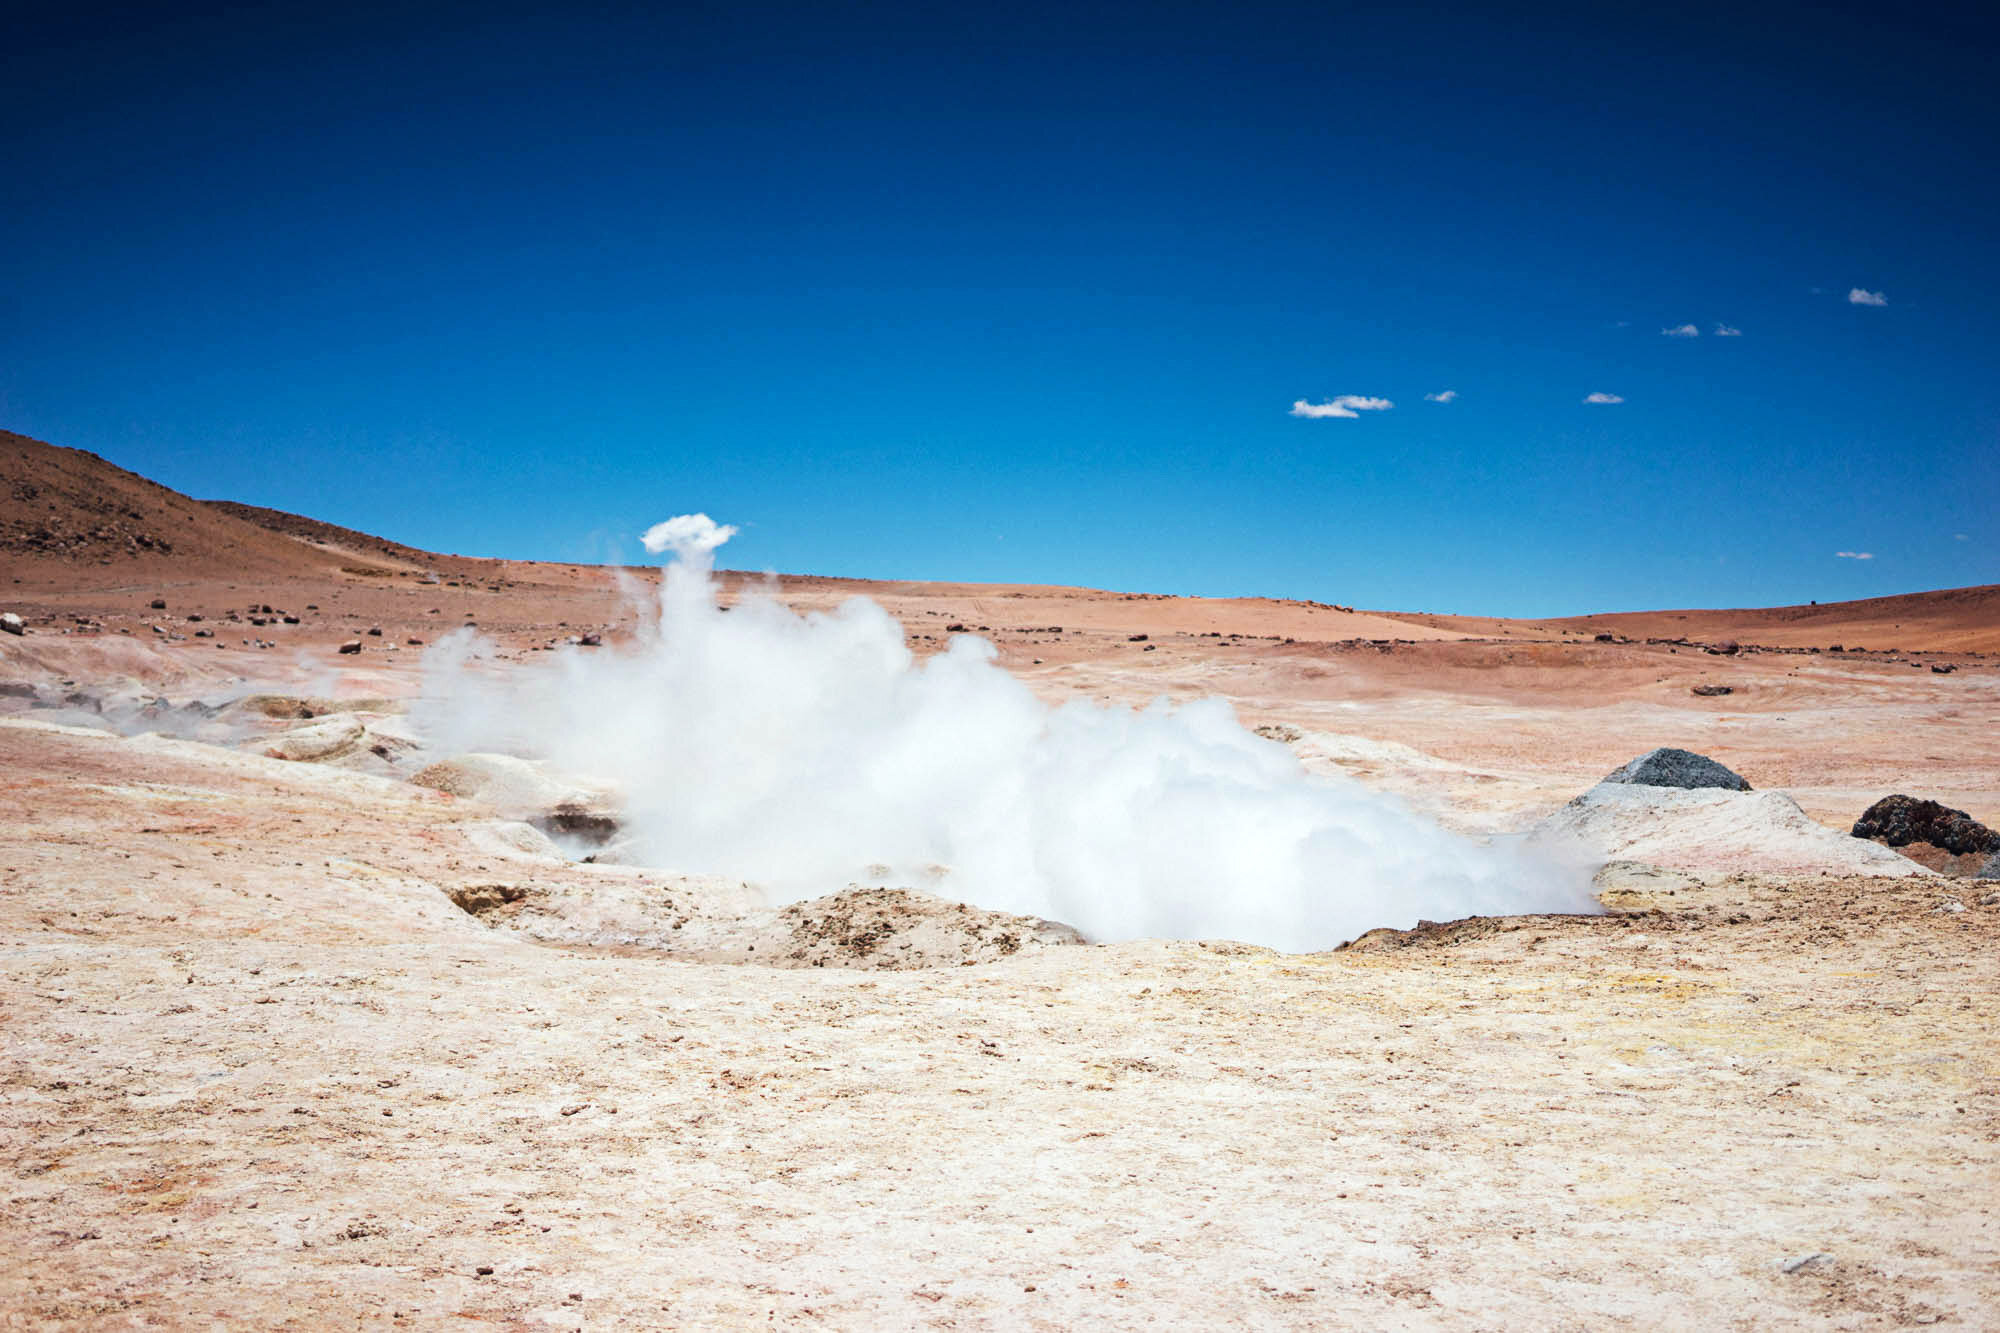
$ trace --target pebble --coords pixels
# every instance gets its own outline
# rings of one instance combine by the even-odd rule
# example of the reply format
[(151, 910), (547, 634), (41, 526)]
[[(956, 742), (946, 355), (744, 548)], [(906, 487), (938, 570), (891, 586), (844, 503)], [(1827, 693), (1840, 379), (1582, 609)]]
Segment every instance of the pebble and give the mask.
[(1833, 1256), (1824, 1252), (1816, 1252), (1786, 1261), (1780, 1265), (1781, 1271), (1787, 1274), (1795, 1273), (1813, 1264), (1831, 1260)]

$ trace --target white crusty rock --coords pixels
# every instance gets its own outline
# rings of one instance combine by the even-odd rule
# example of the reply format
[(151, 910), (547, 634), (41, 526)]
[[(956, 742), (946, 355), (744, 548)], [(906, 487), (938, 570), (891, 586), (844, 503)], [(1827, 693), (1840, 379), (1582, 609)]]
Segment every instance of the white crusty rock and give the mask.
[(1605, 782), (1590, 789), (1535, 825), (1531, 835), (1534, 841), (1579, 846), (1590, 855), (1690, 871), (1803, 874), (1840, 873), (1900, 877), (1933, 873), (1895, 852), (1815, 823), (1790, 796), (1775, 791), (1739, 792), (1713, 788), (1684, 789)]

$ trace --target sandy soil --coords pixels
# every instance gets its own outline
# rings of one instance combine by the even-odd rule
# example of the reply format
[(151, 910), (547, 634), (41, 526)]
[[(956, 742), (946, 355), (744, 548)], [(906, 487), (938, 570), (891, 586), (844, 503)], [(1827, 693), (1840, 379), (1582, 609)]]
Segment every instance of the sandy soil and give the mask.
[[(406, 781), (430, 761), (398, 729), (424, 644), (473, 620), (521, 664), (572, 634), (622, 635), (635, 613), (604, 571), (441, 558), (285, 516), (259, 521), (16, 444), (12, 482), (82, 499), (0, 533), (0, 594), (31, 630), (0, 644), (0, 1327), (659, 1326), (1010, 1327), (1991, 1327), (2000, 1302), (1999, 886), (1932, 876), (1746, 872), (1734, 843), (1661, 847), (1601, 875), (1606, 916), (1484, 920), (1368, 937), (1340, 952), (1290, 957), (1223, 941), (1080, 945), (1055, 927), (909, 894), (862, 892), (773, 912), (730, 881), (565, 860), (510, 810)], [(1399, 792), (1463, 829), (1522, 829), (1655, 744), (1705, 751), (1837, 830), (1889, 790), (1932, 796), (2000, 823), (2000, 643), (1984, 590), (1835, 609), (1539, 624), (1458, 621), (1283, 602), (1174, 600), (1098, 591), (785, 580), (780, 595), (810, 609), (868, 591), (930, 652), (962, 624), (1047, 698), (1225, 695), (1314, 767)], [(237, 704), (222, 745), (47, 725), (153, 708), (145, 725), (198, 730), (181, 705), (260, 689), (292, 700)]]

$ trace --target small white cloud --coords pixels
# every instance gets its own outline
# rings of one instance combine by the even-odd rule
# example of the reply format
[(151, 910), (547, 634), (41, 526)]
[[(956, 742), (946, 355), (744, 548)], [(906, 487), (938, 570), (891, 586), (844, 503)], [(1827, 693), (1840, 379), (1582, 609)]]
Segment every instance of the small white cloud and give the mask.
[(1681, 325), (1662, 329), (1660, 333), (1664, 336), (1675, 338), (1695, 338), (1701, 335), (1699, 330), (1693, 323), (1686, 323)]
[(1357, 395), (1341, 395), (1317, 405), (1302, 400), (1295, 401), (1290, 411), (1291, 416), (1313, 419), (1326, 419), (1330, 418), (1355, 419), (1361, 411), (1383, 411), (1391, 409), (1394, 404), (1390, 400)]
[(642, 537), (642, 543), (650, 553), (660, 554), (670, 549), (683, 559), (708, 555), (735, 535), (738, 530), (734, 525), (718, 525), (703, 512), (677, 516), (652, 526)]
[(1742, 337), (1742, 331), (1738, 328), (1722, 323), (1718, 323), (1715, 328), (1715, 336), (1722, 337)]
[(1885, 292), (1873, 292), (1856, 287), (1850, 290), (1847, 299), (1850, 304), (1877, 307), (1887, 306), (1888, 302)]
[(1444, 404), (1452, 403), (1459, 396), (1456, 390), (1448, 389), (1443, 391), (1434, 393), (1428, 393), (1424, 395), (1426, 401)]
[(1582, 401), (1587, 404), (1605, 405), (1620, 404), (1625, 401), (1622, 396), (1604, 392), (1593, 392), (1585, 397)]
[(1955, 541), (1968, 541), (1969, 539), (1968, 534), (1957, 533), (1953, 535)]
[(1871, 552), (1863, 552), (1841, 551), (1836, 553), (1837, 557), (1856, 560), (1871, 560), (1876, 557)]

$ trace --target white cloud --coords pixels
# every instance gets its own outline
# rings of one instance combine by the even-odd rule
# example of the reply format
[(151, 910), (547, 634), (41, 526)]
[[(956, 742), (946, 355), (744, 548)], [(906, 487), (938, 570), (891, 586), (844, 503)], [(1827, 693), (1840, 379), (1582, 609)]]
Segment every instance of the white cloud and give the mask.
[(1957, 533), (1954, 536), (1954, 540), (1963, 542), (1969, 540), (1967, 534)]
[(1715, 336), (1724, 337), (1741, 337), (1743, 332), (1739, 329), (1724, 323), (1718, 323), (1715, 328)]
[(1885, 292), (1873, 292), (1857, 287), (1850, 290), (1847, 299), (1850, 304), (1877, 307), (1881, 307), (1889, 304)]
[(1837, 558), (1843, 558), (1857, 560), (1871, 560), (1875, 558), (1872, 552), (1864, 552), (1841, 551), (1836, 553)]
[(1622, 396), (1604, 392), (1593, 392), (1583, 399), (1583, 403), (1602, 405), (1620, 404), (1625, 401)]
[(1437, 393), (1428, 393), (1424, 395), (1426, 401), (1444, 404), (1451, 403), (1459, 396), (1457, 390), (1448, 389)]
[(1361, 411), (1385, 411), (1395, 406), (1391, 400), (1357, 395), (1340, 395), (1316, 406), (1302, 399), (1294, 402), (1290, 411), (1291, 416), (1313, 419), (1342, 418), (1355, 419)]
[(1693, 323), (1686, 323), (1682, 325), (1661, 329), (1662, 336), (1677, 338), (1695, 338), (1701, 335), (1699, 329)]
[(650, 553), (659, 554), (672, 549), (684, 559), (711, 553), (738, 533), (734, 525), (719, 525), (702, 512), (678, 516), (654, 525), (642, 535), (642, 543)]

